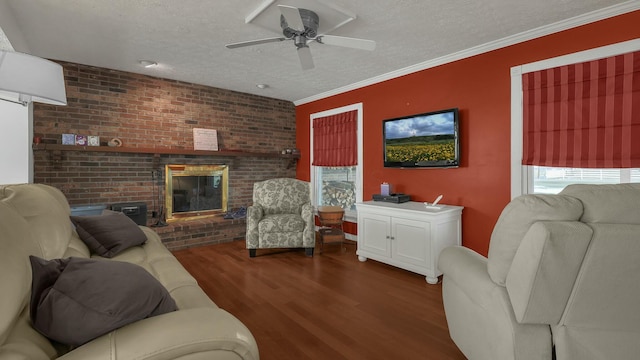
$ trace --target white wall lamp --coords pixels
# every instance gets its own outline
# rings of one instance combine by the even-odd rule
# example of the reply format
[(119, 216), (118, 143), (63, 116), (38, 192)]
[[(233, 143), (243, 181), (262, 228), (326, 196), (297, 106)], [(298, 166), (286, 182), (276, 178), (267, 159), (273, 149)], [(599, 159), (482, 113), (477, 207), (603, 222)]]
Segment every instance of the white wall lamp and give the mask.
[(38, 102), (55, 105), (67, 105), (63, 71), (61, 65), (45, 59), (22, 53), (0, 50), (0, 92), (10, 93), (12, 95), (17, 95), (17, 100), (11, 100), (1, 97), (0, 100), (16, 103), (27, 106), (29, 102)]

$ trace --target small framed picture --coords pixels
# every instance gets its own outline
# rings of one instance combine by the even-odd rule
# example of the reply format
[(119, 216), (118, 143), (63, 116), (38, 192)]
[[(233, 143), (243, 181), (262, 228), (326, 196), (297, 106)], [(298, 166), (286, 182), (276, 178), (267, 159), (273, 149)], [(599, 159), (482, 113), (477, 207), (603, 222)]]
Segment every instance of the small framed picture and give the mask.
[(88, 145), (91, 146), (99, 146), (100, 144), (100, 137), (98, 136), (88, 136)]
[(219, 150), (218, 147), (217, 130), (211, 129), (197, 128), (193, 128), (194, 146), (194, 150), (217, 151)]
[(75, 145), (75, 134), (62, 134), (62, 144), (65, 145)]
[(86, 146), (87, 144), (87, 136), (83, 135), (76, 135), (75, 140), (75, 144), (79, 146)]

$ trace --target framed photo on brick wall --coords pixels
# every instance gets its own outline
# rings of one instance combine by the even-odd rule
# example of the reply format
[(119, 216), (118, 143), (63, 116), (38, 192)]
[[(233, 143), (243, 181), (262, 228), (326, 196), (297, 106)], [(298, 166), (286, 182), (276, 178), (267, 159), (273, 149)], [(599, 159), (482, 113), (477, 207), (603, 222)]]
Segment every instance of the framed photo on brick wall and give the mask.
[(211, 129), (197, 128), (193, 128), (194, 150), (218, 151), (218, 147), (217, 130)]

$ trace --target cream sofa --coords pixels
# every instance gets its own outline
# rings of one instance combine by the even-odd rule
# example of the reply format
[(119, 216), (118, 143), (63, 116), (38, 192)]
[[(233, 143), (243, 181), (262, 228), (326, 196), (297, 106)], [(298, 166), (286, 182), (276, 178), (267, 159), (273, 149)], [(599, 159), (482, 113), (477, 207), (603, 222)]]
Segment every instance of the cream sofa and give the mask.
[(32, 360), (49, 359), (180, 359), (259, 359), (259, 354), (255, 340), (249, 330), (236, 318), (212, 302), (197, 284), (195, 280), (163, 245), (155, 232), (148, 228), (141, 227), (147, 237), (146, 243), (126, 250), (111, 259), (141, 265), (167, 289), (179, 310), (137, 321), (95, 339), (70, 351), (47, 339), (31, 326), (29, 309), (32, 275), (29, 259), (30, 254), (45, 259), (74, 257), (89, 258), (90, 253), (87, 247), (79, 238), (70, 221), (70, 208), (64, 195), (55, 188), (40, 184), (0, 185), (0, 265), (2, 272), (0, 279), (0, 359), (28, 359)]
[(438, 266), (443, 273), (443, 300), (451, 337), (464, 354), (471, 360), (546, 359), (570, 360), (611, 359), (638, 359), (640, 352), (640, 209), (640, 183), (614, 185), (570, 185), (558, 195), (526, 195), (516, 198), (505, 207), (493, 231), (487, 259), (465, 247), (452, 247), (442, 250)]

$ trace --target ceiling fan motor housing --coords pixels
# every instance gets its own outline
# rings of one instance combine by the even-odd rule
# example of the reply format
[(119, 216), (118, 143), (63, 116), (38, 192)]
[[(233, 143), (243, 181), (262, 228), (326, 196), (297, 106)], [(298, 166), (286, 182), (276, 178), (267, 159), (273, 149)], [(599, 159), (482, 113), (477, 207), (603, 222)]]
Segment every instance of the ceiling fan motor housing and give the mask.
[(283, 35), (287, 38), (291, 38), (297, 35), (302, 35), (308, 38), (315, 38), (317, 34), (317, 30), (319, 25), (319, 19), (318, 15), (314, 12), (306, 9), (298, 9), (300, 14), (301, 19), (304, 26), (304, 32), (300, 32), (290, 28), (289, 27), (284, 16), (282, 14), (280, 17), (281, 28), (283, 29)]

